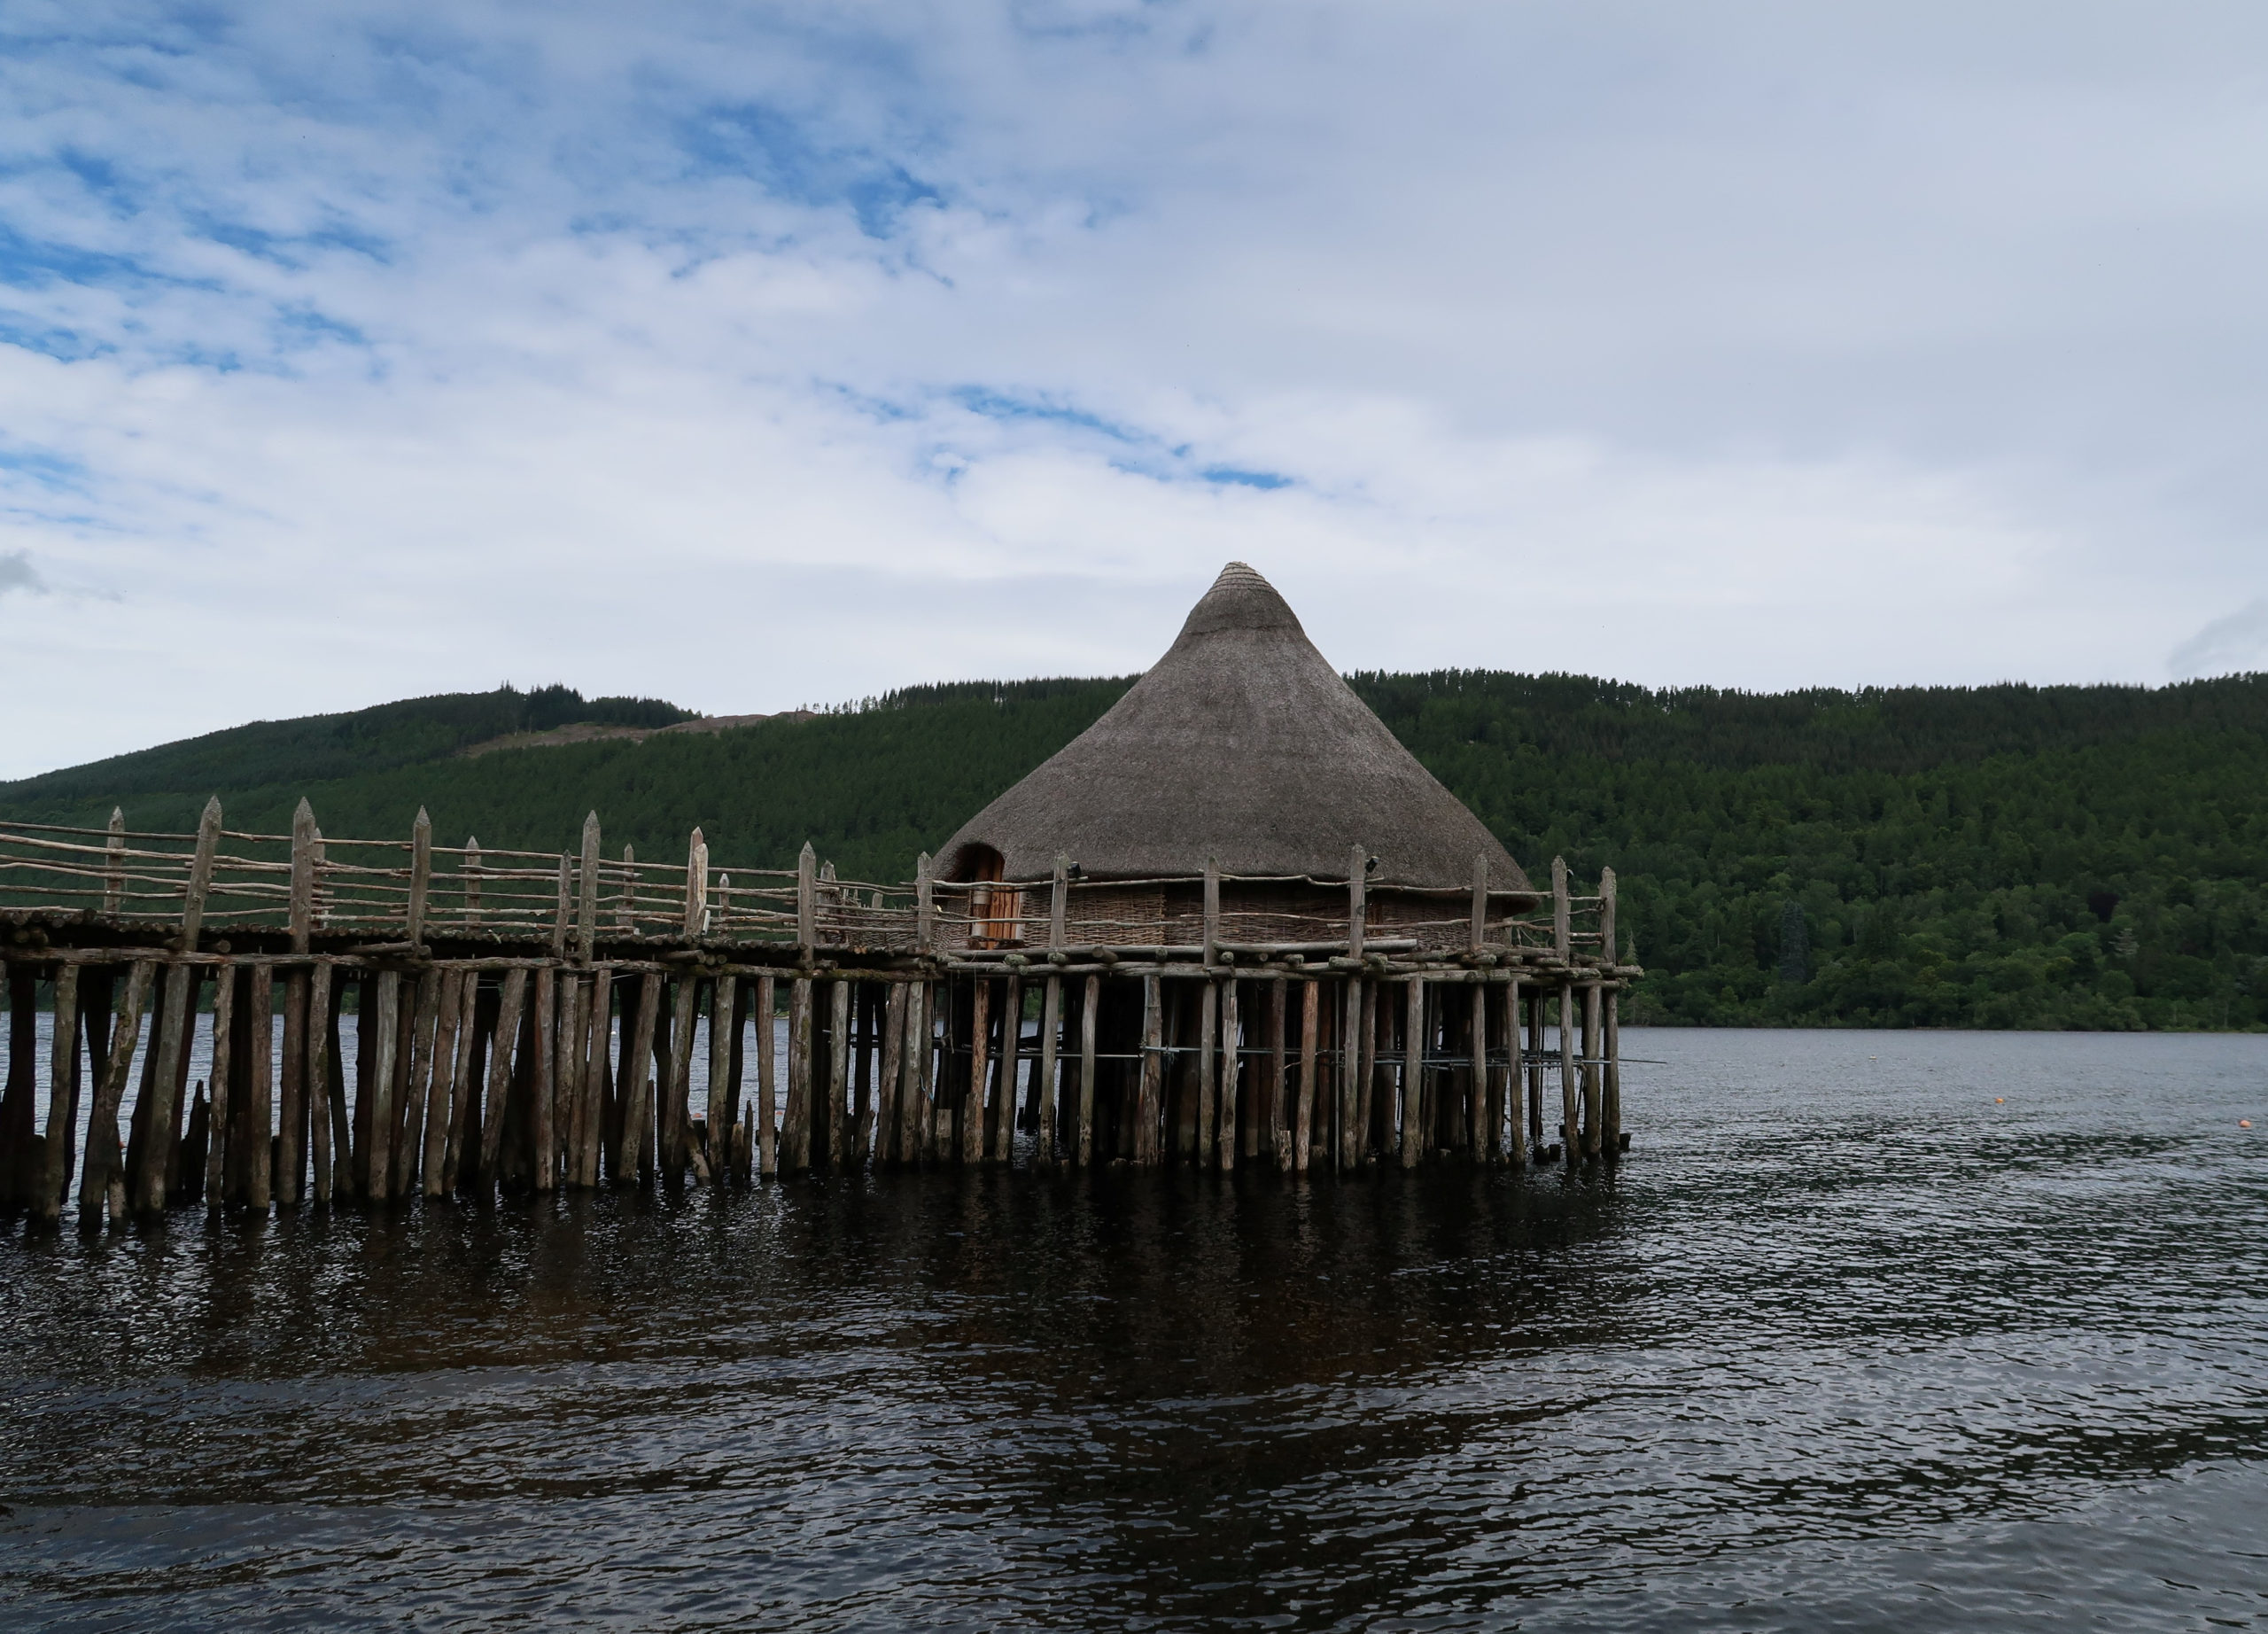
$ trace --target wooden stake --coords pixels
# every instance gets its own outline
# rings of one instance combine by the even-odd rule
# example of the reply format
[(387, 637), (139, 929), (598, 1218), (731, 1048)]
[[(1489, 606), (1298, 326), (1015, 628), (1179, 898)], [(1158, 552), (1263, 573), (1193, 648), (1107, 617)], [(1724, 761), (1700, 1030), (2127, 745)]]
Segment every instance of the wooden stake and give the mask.
[[(309, 973), (307, 1008), (308, 1048), (306, 1088), (307, 1140), (313, 1171), (311, 1198), (315, 1204), (327, 1207), (332, 1202), (334, 1190), (334, 1111), (341, 1103), (341, 1047), (333, 989), (333, 966), (321, 961)], [(221, 1127), (217, 1086), (220, 1080), (216, 1064), (215, 1128)], [(215, 1027), (216, 1047), (221, 1030), (216, 1003)], [(342, 1113), (336, 1121), (342, 1126), (346, 1121)]]
[(1093, 1141), (1098, 1028), (1101, 978), (1092, 974), (1085, 978), (1081, 1011), (1081, 1058), (1078, 1126), (1078, 1163), (1091, 1167), (1093, 1160)]
[[(140, 1174), (131, 1178), (136, 1208), (146, 1214), (160, 1214), (166, 1206), (175, 1082), (184, 1064), (185, 1037), (200, 971), (186, 963), (171, 963), (165, 971), (163, 994), (158, 1019), (158, 1038), (151, 1062), (153, 1069), (143, 1086), (149, 1103), (139, 1110), (145, 1134), (140, 1148)], [(185, 914), (184, 926), (193, 922)]]
[(691, 1148), (689, 1102), (690, 1075), (697, 1003), (698, 979), (688, 975), (679, 978), (674, 997), (670, 1039), (669, 1069), (661, 1122), (661, 1172), (669, 1180), (681, 1181), (689, 1164)]
[[(440, 1031), (447, 1042), (447, 1099), (437, 1143), (430, 1121), (425, 1158), (425, 1192), (431, 1198), (453, 1194), (456, 1188), (467, 1115), (473, 1098), (474, 1049), (477, 1034), (479, 977), (476, 970), (457, 971), (445, 994)], [(437, 1063), (443, 1047), (437, 1042)], [(441, 1106), (437, 1085), (437, 1108)]]
[(897, 1144), (905, 1051), (906, 1014), (910, 1000), (910, 984), (899, 982), (889, 984), (882, 1020), (881, 1057), (876, 1080), (877, 1100), (873, 1133), (862, 1138), (862, 1145), (874, 1150), (878, 1163), (894, 1160), (898, 1155)]
[(1582, 1075), (1584, 1154), (1588, 1158), (1600, 1155), (1603, 1107), (1601, 1103), (1602, 1087), (1598, 1062), (1601, 1050), (1602, 984), (1595, 979), (1583, 984)]
[(767, 975), (757, 977), (754, 1003), (757, 1051), (757, 1098), (756, 1110), (757, 1148), (760, 1174), (766, 1178), (776, 1176), (778, 1169), (777, 1096), (776, 1093), (775, 978)]
[(1278, 975), (1270, 984), (1270, 997), (1269, 1022), (1270, 1057), (1270, 1095), (1268, 1113), (1271, 1151), (1280, 1171), (1290, 1171), (1293, 1162), (1290, 1114), (1287, 1047), (1288, 1017), (1288, 979)]
[(551, 955), (555, 961), (565, 959), (571, 909), (571, 860), (563, 852), (558, 860), (555, 898), (550, 942)]
[(503, 977), (497, 1019), (492, 1037), (484, 1101), (480, 1162), (481, 1182), (484, 1187), (493, 1188), (498, 1183), (507, 1106), (514, 1075), (514, 1056), (522, 1030), (532, 973), (524, 968), (508, 969)]
[(1348, 945), (1350, 957), (1359, 960), (1363, 957), (1366, 927), (1366, 895), (1368, 860), (1365, 848), (1358, 843), (1353, 846), (1350, 852), (1348, 886)]
[(816, 856), (812, 844), (807, 840), (798, 854), (796, 892), (796, 939), (800, 956), (807, 962), (817, 942), (816, 915)]
[(105, 847), (104, 914), (105, 917), (114, 919), (121, 915), (125, 875), (125, 823), (121, 808), (115, 806), (109, 819)]
[(798, 977), (790, 989), (788, 1031), (788, 1076), (781, 1162), (782, 1172), (803, 1172), (810, 1167), (813, 983), (810, 977)]
[(426, 810), (421, 805), (413, 823), (411, 874), (407, 917), (407, 938), (414, 948), (423, 943), (429, 903), (431, 865), (431, 823)]
[(656, 971), (641, 975), (633, 1042), (626, 1058), (628, 1068), (622, 1088), (625, 1099), (621, 1134), (612, 1173), (617, 1185), (633, 1185), (640, 1171), (640, 1160), (653, 1110), (653, 1055), (656, 1033), (664, 999), (664, 977)]
[(827, 1099), (827, 1160), (829, 1168), (841, 1169), (848, 1167), (844, 1140), (849, 1069), (850, 1062), (850, 1014), (851, 984), (839, 979), (831, 984)]
[[(917, 858), (916, 882), (916, 952), (926, 955), (933, 950), (935, 924), (934, 890), (929, 853), (923, 852)], [(925, 1008), (933, 1008), (934, 1005), (925, 1005)]]
[[(310, 972), (303, 967), (291, 970), (286, 977), (284, 1031), (279, 1079), (278, 1129), (276, 1169), (270, 1179), (278, 1206), (296, 1207), (301, 1200), (306, 1159), (304, 1143), (309, 1121), (307, 1097), (309, 1049), (308, 1014), (310, 997)], [(216, 1106), (221, 1099), (217, 1085), (214, 1093)]]
[(682, 930), (687, 938), (699, 938), (708, 933), (709, 912), (707, 902), (709, 853), (703, 829), (696, 826), (691, 832), (688, 847)]
[(1205, 866), (1203, 889), (1201, 962), (1209, 972), (1217, 964), (1216, 945), (1219, 939), (1221, 906), (1219, 870), (1216, 857), (1208, 856)]
[(1317, 1080), (1319, 1065), (1318, 1036), (1320, 1015), (1320, 983), (1313, 977), (1301, 980), (1301, 1071), (1295, 1132), (1293, 1168), (1303, 1174), (1309, 1169), (1317, 1100)]
[(1222, 984), (1219, 1022), (1221, 1062), (1216, 1152), (1219, 1168), (1225, 1172), (1234, 1171), (1239, 1155), (1239, 1114), (1240, 1076), (1240, 1026), (1239, 1010), (1239, 984), (1232, 978)]
[(427, 1113), (436, 1059), (442, 992), (441, 972), (430, 965), (420, 974), (415, 992), (410, 1062), (401, 1119), (398, 1129), (390, 1195), (407, 1198), (416, 1191), (425, 1140)]
[[(538, 1194), (554, 1191), (556, 1177), (557, 1064), (559, 1024), (557, 1010), (558, 978), (552, 969), (535, 971), (531, 1063), (532, 1113), (529, 1135), (529, 1156), (532, 1185)], [(563, 894), (567, 878), (567, 859), (562, 857), (560, 875), (562, 892), (560, 923), (563, 930), (566, 904)]]
[(1339, 1167), (1343, 1172), (1356, 1166), (1362, 1144), (1361, 1111), (1364, 1104), (1361, 1078), (1363, 1059), (1363, 1042), (1368, 1039), (1368, 1020), (1365, 1010), (1365, 984), (1360, 977), (1349, 977), (1344, 984), (1342, 1032), (1339, 1060)]
[(1552, 862), (1553, 932), (1556, 958), (1563, 964), (1572, 956), (1572, 923), (1567, 868), (1564, 857), (1555, 856)]
[(991, 982), (988, 977), (977, 977), (973, 984), (973, 1006), (968, 1078), (961, 1109), (960, 1155), (963, 1163), (973, 1164), (982, 1162), (985, 1150), (984, 1139), (985, 1107), (990, 1066)]
[(1495, 1125), (1490, 1114), (1487, 1041), (1488, 985), (1479, 982), (1470, 986), (1472, 1010), (1469, 1022), (1472, 1076), (1468, 1109), (1468, 1149), (1476, 1163), (1489, 1159)]
[(1402, 1088), (1399, 1155), (1403, 1169), (1414, 1168), (1418, 1161), (1425, 1132), (1423, 1091), (1425, 984), (1421, 977), (1412, 977), (1406, 982), (1404, 1062)]
[(601, 887), (601, 824), (594, 810), (588, 813), (583, 825), (579, 871), (580, 890), (577, 907), (576, 933), (576, 956), (579, 962), (588, 963), (594, 955)]
[(247, 1039), (250, 1048), (249, 1072), (245, 1079), (248, 1096), (242, 1126), (248, 1133), (245, 1203), (256, 1212), (266, 1213), (271, 1203), (273, 1121), (274, 967), (261, 963), (252, 967), (249, 975)]
[(67, 963), (59, 969), (53, 987), (53, 1028), (50, 1043), (49, 1111), (41, 1155), (40, 1177), (34, 1202), (35, 1218), (47, 1226), (58, 1221), (70, 1172), (80, 1088), (79, 1011), (80, 966)]
[(1619, 1064), (1619, 986), (1610, 986), (1605, 992), (1604, 1034), (1604, 1119), (1605, 1150), (1611, 1155), (1619, 1155), (1621, 1149), (1622, 1123)]
[(1202, 991), (1199, 1047), (1198, 1137), (1197, 1161), (1200, 1166), (1211, 1167), (1215, 1162), (1218, 1092), (1216, 1054), (1220, 1000), (1219, 983), (1208, 980)]
[(1603, 967), (1611, 967), (1618, 963), (1617, 938), (1617, 884), (1615, 872), (1612, 868), (1602, 868), (1599, 887), (1600, 961)]
[(739, 1087), (734, 1080), (734, 1029), (739, 987), (737, 977), (721, 973), (712, 980), (709, 1024), (709, 1087), (705, 1119), (716, 1179), (722, 1184), (730, 1176), (729, 1138), (739, 1119)]
[(1573, 983), (1562, 982), (1559, 997), (1558, 1038), (1561, 1070), (1563, 1155), (1571, 1165), (1578, 1160), (1580, 1150), (1578, 1116), (1578, 1085), (1575, 1052), (1576, 1011)]
[(1511, 1163), (1523, 1164), (1526, 1162), (1526, 1115), (1523, 1103), (1522, 1039), (1522, 984), (1516, 973), (1507, 987), (1503, 1007), (1503, 1030), (1507, 1058), (1504, 1079), (1504, 1153)]
[(993, 1131), (993, 1161), (1003, 1163), (1011, 1162), (1015, 1128), (1021, 1063), (1022, 993), (1021, 977), (1013, 973), (1007, 978), (1000, 1023), (1001, 1039)]
[(1153, 1165), (1161, 1160), (1162, 1085), (1164, 1059), (1162, 1042), (1162, 1006), (1160, 977), (1152, 973), (1143, 977), (1144, 1016), (1135, 1149), (1136, 1162)]
[(1058, 1107), (1060, 1097), (1059, 1052), (1061, 1021), (1061, 977), (1052, 975), (1045, 979), (1040, 1035), (1038, 1129), (1038, 1161), (1046, 1165), (1056, 1161), (1056, 1136)]

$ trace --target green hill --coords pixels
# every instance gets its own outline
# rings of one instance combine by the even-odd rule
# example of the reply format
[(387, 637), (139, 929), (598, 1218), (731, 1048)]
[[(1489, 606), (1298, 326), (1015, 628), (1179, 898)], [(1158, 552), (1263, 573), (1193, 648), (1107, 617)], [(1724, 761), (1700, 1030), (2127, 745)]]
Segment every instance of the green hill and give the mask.
[[(1624, 922), (1652, 976), (1631, 1007), (1638, 1018), (1714, 1023), (2204, 1028), (2268, 1026), (2268, 677), (2248, 676), (2159, 689), (2002, 687), (1757, 695), (1703, 689), (1660, 692), (1579, 677), (1448, 672), (1354, 676), (1358, 691), (1533, 870), (1561, 852), (1584, 878), (1610, 863), (1623, 876)], [(0, 818), (99, 825), (118, 803), (136, 828), (187, 829), (208, 793), (221, 793), (231, 828), (281, 831), (302, 793), (334, 836), (405, 836), (421, 804), (444, 840), (538, 850), (572, 845), (586, 810), (600, 812), (610, 852), (631, 841), (647, 859), (675, 859), (697, 822), (725, 867), (787, 867), (807, 837), (849, 877), (897, 880), (972, 812), (1090, 724), (1130, 682), (1126, 679), (967, 683), (911, 689), (841, 711), (707, 734), (672, 734), (465, 756), (462, 751), (501, 736), (583, 722), (652, 729), (690, 717), (657, 700), (585, 699), (564, 687), (411, 700), (352, 713), (254, 725), (0, 786)]]

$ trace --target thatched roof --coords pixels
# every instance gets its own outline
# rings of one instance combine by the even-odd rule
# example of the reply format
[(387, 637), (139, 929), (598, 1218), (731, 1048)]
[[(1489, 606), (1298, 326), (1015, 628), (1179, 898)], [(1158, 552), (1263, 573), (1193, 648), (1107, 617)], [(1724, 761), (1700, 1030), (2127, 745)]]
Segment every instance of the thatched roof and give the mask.
[(1258, 572), (1231, 562), (1197, 605), (1167, 654), (1099, 721), (968, 821), (939, 852), (941, 877), (968, 878), (977, 846), (999, 851), (1007, 879), (1045, 878), (1062, 852), (1091, 879), (1189, 876), (1215, 857), (1223, 873), (1345, 880), (1353, 845), (1379, 858), (1374, 883), (1418, 887), (1470, 886), (1475, 853), (1487, 856), (1492, 890), (1528, 892), (1522, 870), (1491, 833), (1399, 743), (1308, 639), (1293, 611)]

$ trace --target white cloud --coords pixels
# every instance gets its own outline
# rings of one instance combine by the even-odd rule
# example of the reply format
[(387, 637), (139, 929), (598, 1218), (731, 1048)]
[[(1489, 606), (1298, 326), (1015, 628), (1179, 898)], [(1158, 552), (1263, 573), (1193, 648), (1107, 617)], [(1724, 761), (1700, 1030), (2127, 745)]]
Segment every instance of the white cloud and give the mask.
[(2193, 679), (2243, 673), (2268, 671), (2268, 597), (2262, 597), (2231, 614), (2211, 621), (2174, 650), (2168, 658), (2168, 671), (2178, 679)]
[(2264, 326), (2249, 282), (2268, 222), (2268, 124), (2241, 69), (2268, 41), (2268, 17), (2232, 5), (2135, 37), (2026, 8), (1659, 8), (1178, 4), (553, 8), (246, 5), (198, 25), (125, 7), (14, 7), (0, 82), (0, 547), (73, 594), (7, 600), (0, 685), (85, 676), (9, 737), (3, 775), (273, 713), (548, 676), (727, 712), (840, 698), (951, 674), (1126, 671), (1151, 658), (1221, 560), (1241, 556), (1277, 578), (1342, 665), (1504, 665), (1745, 686), (2147, 676), (2208, 602), (2255, 592)]

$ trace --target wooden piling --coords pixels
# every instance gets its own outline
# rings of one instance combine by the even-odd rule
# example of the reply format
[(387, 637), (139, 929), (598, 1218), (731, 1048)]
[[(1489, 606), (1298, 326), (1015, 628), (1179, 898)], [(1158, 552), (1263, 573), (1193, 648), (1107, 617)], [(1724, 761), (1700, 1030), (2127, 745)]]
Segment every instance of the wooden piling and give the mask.
[(1602, 1120), (1600, 1056), (1602, 1022), (1602, 984), (1595, 979), (1583, 984), (1582, 1073), (1584, 1155), (1592, 1158), (1600, 1155)]
[[(1217, 1090), (1216, 1044), (1219, 1023), (1219, 982), (1208, 978), (1201, 991), (1199, 1044), (1199, 1085), (1197, 1125), (1197, 1163), (1210, 1168), (1215, 1161)], [(1053, 983), (1051, 978), (1050, 990), (1052, 1002)]]
[(1622, 1135), (1622, 1110), (1620, 1099), (1619, 1040), (1619, 984), (1612, 984), (1605, 990), (1604, 1032), (1604, 1150), (1612, 1156), (1620, 1154)]
[(739, 1121), (739, 1086), (734, 1074), (739, 979), (721, 972), (712, 981), (709, 1022), (709, 1082), (706, 1122), (716, 1178), (720, 1184), (727, 1181), (731, 1173), (729, 1135)]
[(1270, 982), (1270, 1067), (1268, 1117), (1270, 1154), (1280, 1171), (1289, 1171), (1293, 1161), (1290, 1117), (1287, 1046), (1288, 1019), (1288, 981), (1279, 975)]
[(757, 1097), (756, 1106), (757, 1151), (760, 1175), (769, 1179), (779, 1172), (775, 1049), (775, 978), (766, 974), (756, 979), (753, 1005), (757, 1049)]
[(1056, 1160), (1057, 1117), (1060, 1093), (1059, 1076), (1059, 1052), (1062, 1018), (1061, 977), (1051, 974), (1045, 980), (1037, 1072), (1038, 1104), (1037, 1155), (1041, 1164), (1052, 1164)]
[(660, 1174), (670, 1181), (681, 1181), (689, 1164), (692, 1142), (689, 1106), (690, 1078), (699, 985), (697, 977), (687, 974), (677, 978), (668, 1038), (668, 1072), (663, 1087), (658, 1134)]
[(1091, 975), (1085, 978), (1081, 1008), (1081, 1054), (1077, 1160), (1082, 1166), (1092, 1165), (1098, 1027), (1101, 982), (1099, 976)]
[(656, 971), (641, 975), (633, 1039), (625, 1058), (626, 1069), (622, 1085), (624, 1106), (621, 1132), (613, 1166), (613, 1178), (617, 1185), (633, 1185), (640, 1174), (640, 1161), (650, 1120), (654, 1118), (653, 1062), (655, 1040), (664, 994), (663, 976)]
[(1418, 1163), (1424, 1134), (1423, 1096), (1425, 983), (1413, 975), (1405, 984), (1404, 1063), (1401, 1088), (1399, 1155), (1403, 1168), (1414, 1167)]
[[(480, 1150), (480, 1174), (484, 1187), (494, 1188), (501, 1178), (502, 1139), (507, 1121), (508, 1102), (515, 1076), (515, 1055), (522, 1031), (532, 973), (524, 968), (514, 968), (505, 972), (489, 1054), (487, 1080), (485, 1090)], [(538, 978), (548, 979), (546, 973), (537, 972)]]
[(1161, 1161), (1162, 1087), (1164, 1059), (1162, 1042), (1162, 1005), (1160, 977), (1147, 973), (1142, 977), (1144, 1003), (1140, 1068), (1134, 1155), (1137, 1163), (1153, 1165)]
[(1573, 982), (1563, 981), (1559, 988), (1558, 1036), (1562, 1098), (1562, 1154), (1570, 1165), (1579, 1160), (1581, 1148), (1578, 1109), (1579, 1088), (1576, 1059), (1576, 1008)]
[[(1471, 1060), (1471, 1082), (1468, 1099), (1467, 1142), (1470, 1155), (1475, 1162), (1488, 1162), (1493, 1155), (1492, 1147), (1496, 1124), (1491, 1114), (1487, 1039), (1489, 986), (1479, 982), (1470, 984), (1471, 1009), (1468, 1023)], [(1485, 893), (1485, 875), (1481, 875), (1476, 885), (1476, 897)]]
[(904, 1089), (904, 1061), (906, 1052), (906, 1015), (911, 1000), (910, 984), (903, 982), (889, 983), (882, 1009), (880, 1058), (875, 1073), (876, 1097), (859, 1142), (863, 1150), (871, 1151), (878, 1166), (897, 1158), (898, 1101)]
[(1309, 977), (1301, 981), (1301, 1063), (1294, 1144), (1294, 1170), (1304, 1174), (1310, 1166), (1320, 1059), (1318, 1047), (1321, 984), (1317, 979)]
[(239, 1127), (246, 1132), (245, 1203), (256, 1212), (266, 1212), (271, 1203), (273, 1149), (274, 966), (262, 963), (252, 966), (248, 974), (246, 1039), (250, 1051), (245, 1080), (248, 1097)]
[(1232, 977), (1222, 984), (1220, 1011), (1220, 1040), (1221, 1060), (1217, 1138), (1215, 1150), (1219, 1168), (1225, 1172), (1234, 1171), (1239, 1155), (1240, 1067), (1240, 1025), (1239, 1011), (1239, 984)]
[(1005, 1164), (1012, 1160), (1017, 1114), (1019, 1079), (1021, 1070), (1021, 1018), (1023, 992), (1021, 976), (1012, 972), (1006, 979), (1000, 1023), (1000, 1034), (992, 1156), (994, 1162)]
[(49, 1113), (42, 1146), (39, 1179), (33, 1202), (34, 1217), (44, 1226), (59, 1220), (60, 1206), (71, 1173), (80, 1086), (79, 1015), (80, 966), (67, 963), (58, 969), (52, 992), (53, 1026), (50, 1041)]
[(1501, 1029), (1506, 1062), (1503, 1078), (1503, 1105), (1501, 1111), (1503, 1155), (1511, 1164), (1525, 1164), (1527, 1156), (1521, 1061), (1522, 1052), (1522, 983), (1515, 973), (1507, 985), (1501, 1010)]
[(414, 992), (409, 1067), (401, 1113), (396, 1130), (390, 1195), (406, 1198), (417, 1189), (438, 1039), (442, 988), (441, 971), (429, 965), (419, 975)]
[(454, 1190), (473, 1045), (478, 977), (473, 970), (446, 972), (434, 1049), (434, 1079), (423, 1156), (423, 1194), (431, 1199), (447, 1195)]
[(789, 1007), (788, 1076), (781, 1157), (781, 1172), (803, 1172), (810, 1167), (812, 1049), (813, 983), (808, 977), (797, 977), (791, 986)]
[(831, 984), (829, 1021), (827, 1076), (827, 1167), (839, 1170), (850, 1167), (845, 1143), (845, 1119), (851, 1049), (850, 1027), (851, 983), (839, 979)]

